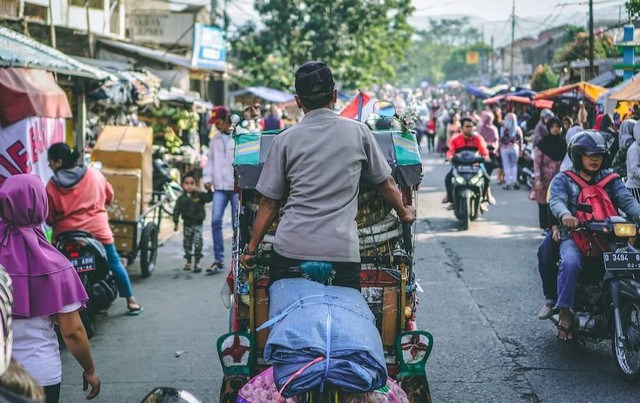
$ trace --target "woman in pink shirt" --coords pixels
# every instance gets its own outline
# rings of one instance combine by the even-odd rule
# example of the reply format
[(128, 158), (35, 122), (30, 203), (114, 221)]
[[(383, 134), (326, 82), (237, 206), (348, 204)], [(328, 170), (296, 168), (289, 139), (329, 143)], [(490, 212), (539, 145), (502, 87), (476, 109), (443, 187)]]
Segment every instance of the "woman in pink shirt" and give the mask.
[(53, 227), (54, 237), (66, 231), (75, 230), (85, 231), (91, 234), (105, 246), (109, 268), (116, 278), (120, 296), (126, 298), (129, 315), (137, 315), (144, 309), (139, 305), (134, 297), (128, 273), (124, 267), (116, 250), (112, 233), (108, 221), (106, 206), (112, 202), (113, 196), (113, 189), (100, 172), (93, 168), (77, 164), (79, 153), (63, 143), (57, 143), (48, 148), (48, 155), (49, 165), (54, 172), (54, 176), (50, 180), (46, 188), (49, 205), (49, 214), (47, 223)]

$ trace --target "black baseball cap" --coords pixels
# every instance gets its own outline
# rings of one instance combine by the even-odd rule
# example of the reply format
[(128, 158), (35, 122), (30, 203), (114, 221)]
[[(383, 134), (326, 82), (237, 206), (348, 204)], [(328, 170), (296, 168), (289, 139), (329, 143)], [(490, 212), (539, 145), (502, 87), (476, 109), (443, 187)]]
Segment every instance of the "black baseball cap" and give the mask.
[(313, 97), (326, 95), (333, 91), (335, 84), (332, 73), (329, 67), (324, 63), (316, 61), (308, 61), (301, 66), (297, 71), (295, 75), (295, 87), (297, 95), (302, 98), (313, 98)]

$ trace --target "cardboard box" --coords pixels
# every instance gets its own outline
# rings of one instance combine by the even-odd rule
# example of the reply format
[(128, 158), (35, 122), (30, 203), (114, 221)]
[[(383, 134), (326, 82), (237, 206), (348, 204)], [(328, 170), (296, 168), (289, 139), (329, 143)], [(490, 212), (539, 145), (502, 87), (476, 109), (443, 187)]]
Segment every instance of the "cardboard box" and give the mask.
[(141, 188), (142, 174), (140, 169), (113, 169), (103, 168), (101, 172), (113, 188), (114, 194), (114, 198), (111, 204), (106, 207), (110, 220), (127, 221), (137, 221), (143, 207), (141, 200)]
[(109, 223), (112, 233), (114, 237), (130, 238), (134, 238), (136, 234), (137, 224), (136, 222), (130, 223), (115, 223), (111, 221)]
[(114, 243), (117, 251), (120, 252), (132, 252), (134, 249), (135, 244), (135, 240), (133, 238), (121, 237), (114, 237)]
[(106, 126), (101, 133), (99, 137), (92, 153), (92, 161), (101, 162), (104, 168), (129, 169), (137, 169), (141, 170), (142, 178), (142, 198), (141, 206), (145, 205), (151, 200), (153, 188), (152, 181), (153, 177), (152, 156), (153, 128), (123, 127), (125, 126)]

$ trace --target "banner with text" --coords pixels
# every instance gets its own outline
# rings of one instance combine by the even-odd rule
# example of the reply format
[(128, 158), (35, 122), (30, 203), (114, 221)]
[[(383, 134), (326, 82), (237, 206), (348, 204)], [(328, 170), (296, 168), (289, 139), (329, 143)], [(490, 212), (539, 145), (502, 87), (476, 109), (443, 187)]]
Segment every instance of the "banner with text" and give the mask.
[(31, 117), (22, 120), (12, 125), (0, 128), (0, 184), (9, 176), (25, 173), (30, 173), (39, 176), (45, 184), (53, 174), (48, 165), (47, 151), (51, 144), (65, 141), (65, 120), (61, 118), (53, 118)]

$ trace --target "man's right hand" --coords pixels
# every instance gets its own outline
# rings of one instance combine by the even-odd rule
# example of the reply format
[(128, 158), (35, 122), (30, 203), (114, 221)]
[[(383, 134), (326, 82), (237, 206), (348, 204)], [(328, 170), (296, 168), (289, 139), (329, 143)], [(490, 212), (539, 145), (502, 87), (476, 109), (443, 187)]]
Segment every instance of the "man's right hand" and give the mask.
[(213, 185), (209, 182), (206, 182), (204, 185), (204, 186), (207, 191), (211, 190), (212, 186)]
[(570, 214), (565, 214), (562, 218), (562, 224), (565, 228), (570, 230), (574, 229), (578, 227), (579, 223), (578, 219)]
[(87, 400), (91, 400), (99, 395), (101, 386), (101, 381), (94, 370), (90, 371), (83, 371), (83, 391), (87, 390), (90, 385), (91, 389), (89, 393), (86, 397)]
[(248, 270), (251, 270), (257, 266), (253, 260), (256, 256), (254, 255), (250, 255), (242, 254), (239, 259), (239, 264), (243, 267)]
[(413, 223), (416, 219), (415, 210), (410, 206), (405, 206), (404, 210), (399, 216), (400, 221), (404, 223), (409, 223), (409, 224)]

